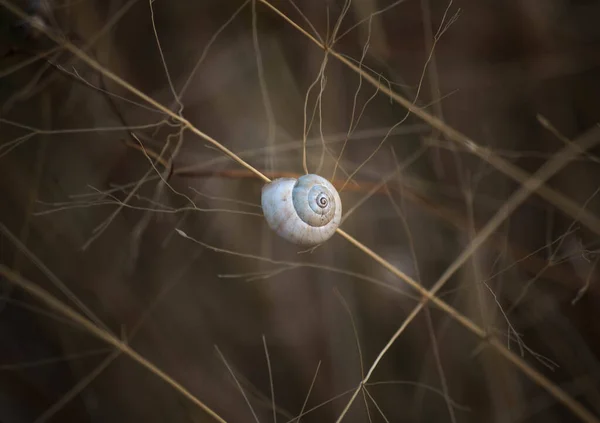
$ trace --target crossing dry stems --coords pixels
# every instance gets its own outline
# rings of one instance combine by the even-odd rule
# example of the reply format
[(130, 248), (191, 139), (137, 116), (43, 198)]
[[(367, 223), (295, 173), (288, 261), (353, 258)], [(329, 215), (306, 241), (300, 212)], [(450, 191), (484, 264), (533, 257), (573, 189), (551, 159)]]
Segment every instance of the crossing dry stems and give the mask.
[[(25, 291), (43, 302), (55, 311), (61, 314), (80, 325), (93, 335), (113, 346), (117, 351), (125, 354), (156, 375), (170, 385), (184, 396), (203, 410), (217, 421), (222, 422), (226, 421), (193, 395), (185, 388), (168, 375), (128, 346), (124, 341), (117, 338), (109, 332), (97, 326), (79, 313), (54, 297), (38, 286), (15, 273), (4, 265), (0, 264), (0, 274)], [(111, 358), (116, 358), (116, 355), (112, 355)]]
[[(529, 175), (462, 134), (393, 91), (352, 61), (310, 35), (266, 0), (257, 0), (283, 18), (326, 52), (354, 71), (378, 89), (451, 140), (464, 146), (485, 161), (519, 182), (521, 186), (481, 231), (432, 288), (429, 292), (413, 279), (343, 230), (337, 231), (341, 236), (396, 276), (406, 282), (422, 296), (422, 300), (404, 322), (382, 351), (357, 389), (338, 420), (342, 419), (355, 398), (365, 385), (380, 361), (392, 344), (429, 301), (444, 311), (473, 333), (490, 344), (498, 352), (569, 408), (584, 421), (595, 422), (599, 420), (541, 374), (535, 370), (480, 327), (436, 296), (439, 291), (450, 278), (511, 213), (533, 193), (538, 194), (600, 235), (600, 220), (563, 195), (545, 185), (546, 181), (579, 154), (597, 143), (599, 138), (598, 129), (594, 128), (577, 140), (570, 142), (534, 175)], [(210, 143), (265, 182), (270, 181), (267, 176), (218, 141), (198, 129), (188, 120), (164, 106), (102, 66), (68, 41), (55, 34), (46, 32), (50, 38), (103, 75), (178, 122), (186, 129)], [(66, 315), (82, 324), (93, 333), (125, 352), (167, 381), (172, 380), (124, 345), (102, 333), (100, 329), (88, 322), (84, 324), (79, 317), (75, 317), (74, 312), (67, 308)], [(44, 299), (49, 305), (60, 310), (62, 305), (55, 302), (34, 286), (3, 267), (1, 272), (15, 283), (34, 295)], [(1, 0), (2, 5), (23, 19), (28, 19), (24, 13), (8, 2)], [(197, 401), (192, 399), (207, 412), (212, 413)], [(190, 398), (181, 388), (175, 388)]]

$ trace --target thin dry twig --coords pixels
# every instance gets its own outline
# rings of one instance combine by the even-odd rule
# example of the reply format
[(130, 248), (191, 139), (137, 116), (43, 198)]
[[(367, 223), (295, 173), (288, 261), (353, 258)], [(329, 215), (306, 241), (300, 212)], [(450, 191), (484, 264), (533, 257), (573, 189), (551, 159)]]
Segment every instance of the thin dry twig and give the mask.
[[(320, 48), (327, 51), (336, 59), (355, 72), (362, 73), (363, 78), (374, 86), (378, 86), (381, 92), (388, 96), (394, 101), (446, 136), (446, 138), (461, 145), (505, 174), (523, 185), (532, 176), (516, 166), (496, 155), (490, 150), (480, 145), (470, 138), (450, 126), (384, 85), (377, 79), (363, 70), (351, 60), (329, 47), (321, 43), (267, 0), (258, 0), (278, 15)], [(570, 216), (578, 216), (581, 207), (575, 202), (564, 195), (542, 183), (535, 192)], [(600, 219), (589, 212), (585, 212), (580, 215), (580, 222), (600, 236)]]
[(321, 365), (321, 361), (319, 361), (313, 377), (308, 391), (306, 396), (299, 414), (295, 419), (291, 420), (291, 423), (295, 422), (300, 423), (301, 418), (304, 414), (305, 409), (316, 380)]
[(273, 414), (273, 423), (277, 423), (277, 411), (275, 399), (274, 383), (271, 365), (270, 357), (267, 346), (266, 337), (263, 335), (262, 337), (263, 345), (267, 362), (269, 378), (270, 382), (271, 397)]
[(34, 423), (43, 423), (49, 421), (59, 411), (89, 385), (121, 354), (121, 350), (115, 350), (88, 374), (75, 385), (55, 403), (50, 407), (35, 420)]
[[(449, 139), (469, 146), (474, 152), (499, 169), (523, 184), (516, 197), (520, 201), (513, 201), (509, 206), (515, 207), (516, 203), (522, 202), (532, 192), (537, 190), (543, 197), (554, 203), (560, 208), (571, 215), (580, 210), (576, 204), (562, 195), (544, 185), (545, 179), (531, 180), (526, 173), (501, 159), (490, 154), (467, 137), (412, 104), (402, 97), (383, 86), (381, 90), (389, 94), (392, 98), (435, 128), (443, 132)], [(47, 31), (48, 37), (61, 44), (79, 58), (107, 77), (170, 116), (194, 133), (212, 144), (265, 181), (270, 181), (263, 174), (220, 143), (193, 126), (190, 122), (174, 113), (99, 64), (69, 42)], [(486, 338), (486, 333), (472, 322), (442, 301), (435, 297), (432, 292), (420, 290), (418, 284), (371, 250), (342, 230), (337, 232), (394, 274), (407, 282), (419, 291), (424, 297), (420, 306), (409, 316), (411, 320), (420, 310), (426, 301), (430, 300), (448, 313), (466, 327), (482, 338)], [(515, 355), (506, 349), (494, 339), (490, 339), (490, 343), (494, 348), (531, 378), (546, 389), (560, 401), (566, 405), (576, 414), (585, 421), (595, 422), (599, 421), (578, 403)], [(600, 234), (600, 221), (588, 212), (580, 216), (581, 221), (596, 232)], [(323, 48), (314, 37), (305, 32), (266, 0), (259, 0), (268, 6)], [(5, 0), (1, 0), (0, 4), (26, 21), (30, 20), (22, 11)], [(361, 72), (353, 63), (330, 49), (331, 54), (356, 72)], [(480, 239), (485, 239), (494, 230), (488, 230), (494, 225), (490, 225), (482, 231)], [(378, 81), (365, 72), (362, 76), (374, 85), (380, 85)], [(468, 256), (472, 250), (466, 250), (464, 256)], [(559, 162), (563, 166), (568, 160)], [(456, 270), (451, 267), (450, 274)], [(550, 163), (556, 167), (556, 161)]]
[(0, 263), (0, 274), (6, 278), (6, 279), (45, 304), (53, 310), (75, 322), (84, 328), (91, 334), (116, 348), (120, 352), (128, 356), (160, 378), (179, 392), (217, 421), (223, 423), (227, 423), (224, 419), (206, 405), (179, 383), (155, 365), (142, 356), (121, 340), (105, 330), (99, 327), (65, 304), (35, 284), (15, 273), (4, 265)]
[(253, 416), (256, 423), (260, 423), (257, 415), (249, 399), (239, 381), (225, 357), (217, 346), (215, 344), (215, 349), (218, 354), (220, 358), (223, 362), (234, 381), (241, 393)]

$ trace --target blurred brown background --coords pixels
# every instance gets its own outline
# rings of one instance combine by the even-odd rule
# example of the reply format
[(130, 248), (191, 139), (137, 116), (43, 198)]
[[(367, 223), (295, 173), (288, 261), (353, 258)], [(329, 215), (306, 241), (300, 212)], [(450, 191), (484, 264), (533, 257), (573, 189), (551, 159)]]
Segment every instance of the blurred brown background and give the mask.
[[(229, 422), (255, 421), (247, 404), (215, 348), (216, 344), (239, 380), (261, 423), (272, 421), (270, 381), (262, 336), (268, 345), (278, 422), (288, 422), (300, 413), (319, 362), (320, 366), (305, 411), (356, 387), (369, 366), (418, 301), (415, 292), (338, 235), (308, 255), (271, 233), (260, 216), (226, 212), (232, 210), (259, 213), (260, 197), (262, 183), (204, 141), (172, 123), (156, 125), (165, 117), (136, 98), (0, 7), (0, 262), (77, 308), (55, 284), (58, 278), (109, 328)], [(445, 122), (524, 170), (534, 172), (565, 144), (597, 125), (600, 107), (600, 2), (578, 0), (521, 1), (405, 0), (361, 25), (352, 27), (395, 2), (388, 0), (353, 0), (341, 24), (336, 50), (359, 61), (368, 42), (363, 66), (405, 96)], [(183, 117), (267, 174), (301, 173), (304, 96), (320, 70), (324, 52), (261, 2), (256, 5), (256, 29), (274, 125), (270, 127), (260, 83), (253, 33), (252, 2), (225, 0), (111, 0), (12, 1), (52, 32), (68, 39), (125, 80), (163, 104), (177, 109), (154, 34), (152, 16), (175, 91), (187, 88), (181, 99)], [(535, 194), (518, 209), (445, 286), (440, 296), (491, 334), (511, 343), (509, 348), (596, 415), (600, 415), (598, 236)], [(519, 185), (411, 115), (390, 134), (382, 148), (353, 178), (359, 185), (341, 193), (347, 211), (401, 163), (410, 163), (345, 221), (342, 228), (429, 288)], [(0, 422), (206, 422), (214, 420), (160, 379), (124, 355), (111, 356), (111, 348), (5, 280), (0, 280)], [(373, 399), (359, 395), (344, 422), (578, 422), (569, 410), (440, 310), (432, 306), (409, 325), (377, 367), (367, 388)], [(316, 171), (321, 157), (320, 131), (336, 156), (341, 150), (357, 102), (355, 118), (369, 100), (339, 164), (352, 173), (375, 150), (390, 128), (405, 117), (406, 111), (383, 94), (364, 81), (337, 60), (329, 58), (322, 101), (322, 121), (316, 120), (309, 134), (308, 169)], [(548, 184), (597, 215), (600, 211), (598, 147), (581, 155), (550, 180)], [(343, 1), (271, 1), (286, 15), (310, 32), (309, 21), (324, 39), (345, 7)], [(350, 398), (348, 393), (301, 417), (304, 422), (334, 422)], [(164, 150), (172, 169), (157, 163), (173, 190), (160, 181), (138, 142), (151, 154)], [(176, 234), (175, 227), (211, 246), (264, 259), (211, 250)], [(441, 35), (426, 69), (435, 33), (456, 14), (457, 18)], [(328, 155), (320, 174), (331, 177), (335, 163)], [(310, 118), (319, 83), (307, 104)], [(451, 403), (444, 399), (441, 365)], [(543, 116), (560, 134), (540, 124)], [(186, 82), (200, 57), (202, 61), (186, 87)], [(374, 278), (396, 290), (373, 284)]]

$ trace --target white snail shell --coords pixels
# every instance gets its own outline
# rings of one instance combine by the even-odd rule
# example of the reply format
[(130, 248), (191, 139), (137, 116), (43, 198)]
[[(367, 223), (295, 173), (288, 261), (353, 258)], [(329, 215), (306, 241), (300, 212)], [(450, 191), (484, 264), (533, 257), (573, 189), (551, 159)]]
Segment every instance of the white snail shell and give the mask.
[(264, 215), (270, 228), (283, 238), (293, 243), (305, 246), (313, 246), (324, 242), (334, 234), (341, 221), (342, 207), (341, 200), (337, 191), (329, 181), (315, 174), (307, 174), (296, 179), (290, 178), (283, 178), (277, 179), (263, 186), (261, 201)]

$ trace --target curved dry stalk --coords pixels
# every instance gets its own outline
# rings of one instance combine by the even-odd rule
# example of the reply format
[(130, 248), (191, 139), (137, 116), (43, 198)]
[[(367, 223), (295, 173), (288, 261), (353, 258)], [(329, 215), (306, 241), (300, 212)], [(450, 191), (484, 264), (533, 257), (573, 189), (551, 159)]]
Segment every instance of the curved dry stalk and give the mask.
[[(363, 393), (368, 397), (375, 406), (380, 415), (384, 420), (386, 423), (390, 423), (380, 406), (377, 403), (375, 399), (371, 394), (365, 386), (363, 389)], [(365, 400), (366, 402), (366, 397)]]
[(221, 25), (209, 40), (205, 46), (199, 58), (190, 72), (178, 94), (179, 99), (183, 98), (196, 73), (200, 66), (203, 62), (209, 51), (212, 46), (221, 33), (226, 29), (248, 4), (252, 0), (245, 0), (243, 4), (230, 16), (226, 22)]
[(170, 90), (173, 96), (175, 101), (179, 107), (179, 113), (183, 110), (183, 106), (177, 93), (175, 89), (169, 69), (166, 63), (165, 55), (161, 46), (160, 39), (156, 26), (154, 16), (154, 9), (153, 4), (156, 0), (149, 0), (150, 18), (151, 23), (154, 36), (165, 74), (168, 84)]
[(309, 399), (317, 377), (318, 375), (321, 364), (321, 361), (319, 361), (313, 377), (308, 391), (306, 396), (299, 414), (296, 418), (292, 419), (289, 423), (293, 423), (295, 422), (300, 423), (301, 417), (302, 416), (304, 415), (304, 411), (306, 407), (306, 405)]
[(381, 14), (385, 12), (406, 1), (407, 0), (398, 0), (393, 3), (377, 11), (372, 13), (367, 17), (361, 20), (353, 25), (341, 34), (335, 38), (335, 44), (346, 35), (357, 27), (366, 22), (370, 20), (376, 16)]
[[(423, 68), (414, 98), (411, 103), (414, 107), (419, 98), (425, 76), (428, 72), (430, 64), (434, 59), (434, 54), (437, 43), (445, 31), (453, 24), (456, 19), (457, 15), (455, 15), (446, 23), (446, 16), (452, 4), (452, 0), (450, 0), (432, 44), (430, 48), (428, 57), (423, 66)], [(392, 132), (394, 130), (408, 119), (411, 110), (407, 109), (405, 116), (392, 126), (380, 142), (367, 158), (356, 168), (348, 178), (346, 184), (350, 182), (355, 175), (379, 152)], [(357, 66), (360, 77), (359, 90), (362, 83), (362, 75), (367, 73), (363, 69), (363, 63), (366, 50), (363, 50), (363, 54)], [(373, 14), (369, 20), (369, 29), (366, 47), (371, 35), (371, 21)], [(378, 93), (381, 86), (381, 79), (379, 76), (376, 86), (377, 89), (376, 94)], [(437, 101), (432, 104), (440, 104)], [(352, 119), (350, 126), (352, 129)], [(425, 110), (427, 107), (423, 107)]]
[(323, 270), (339, 274), (356, 278), (372, 284), (377, 285), (418, 302), (419, 298), (407, 293), (402, 289), (366, 275), (340, 268), (325, 265), (306, 262), (299, 262), (276, 260), (258, 255), (238, 252), (214, 246), (201, 241), (188, 235), (180, 229), (174, 229), (180, 236), (193, 242), (207, 249), (217, 252), (248, 259), (256, 260), (276, 265), (280, 267), (274, 271), (265, 271), (254, 273), (230, 274), (220, 274), (219, 277), (224, 278), (235, 278), (250, 277), (251, 280), (256, 279), (265, 279), (285, 271), (297, 269), (302, 267)]
[(9, 304), (13, 307), (16, 307), (27, 311), (40, 317), (48, 318), (54, 321), (63, 325), (67, 326), (72, 329), (81, 330), (80, 326), (68, 319), (62, 316), (51, 312), (45, 309), (27, 303), (27, 302), (8, 297), (1, 297), (2, 305)]
[(263, 333), (262, 338), (268, 370), (270, 384), (271, 398), (271, 405), (273, 413), (273, 423), (277, 423), (277, 409), (275, 400), (274, 383), (271, 365), (270, 356), (268, 349), (265, 335)]
[(29, 133), (20, 136), (4, 143), (0, 145), (0, 158), (4, 157), (8, 153), (36, 135), (57, 135), (86, 133), (99, 132), (117, 132), (139, 130), (158, 127), (158, 126), (162, 125), (162, 121), (155, 123), (127, 126), (90, 127), (84, 128), (70, 128), (50, 130), (41, 129), (2, 118), (0, 118), (0, 123), (4, 123), (18, 128), (30, 131)]
[[(358, 331), (357, 325), (351, 310), (350, 306), (347, 301), (339, 291), (336, 287), (334, 293), (344, 308), (349, 317), (353, 332), (355, 340), (357, 351), (359, 358), (360, 370), (360, 374), (361, 380), (365, 377), (364, 369), (364, 360), (361, 346)], [(372, 423), (372, 420), (368, 403), (366, 389), (363, 385), (362, 393), (366, 411), (369, 423)]]
[(80, 300), (45, 264), (28, 249), (26, 245), (7, 228), (4, 224), (0, 223), (0, 233), (10, 240), (20, 253), (29, 259), (39, 270), (43, 272), (50, 281), (92, 321), (99, 327), (108, 332), (110, 332), (109, 328), (95, 315), (90, 308)]
[(84, 352), (65, 355), (63, 356), (40, 359), (32, 361), (26, 361), (10, 364), (4, 364), (0, 365), (0, 371), (13, 370), (44, 366), (50, 364), (77, 360), (107, 354), (113, 350), (107, 348), (103, 348)]
[[(255, 54), (260, 90), (267, 121), (268, 130), (266, 142), (267, 146), (271, 149), (275, 146), (276, 128), (275, 115), (273, 109), (266, 80), (262, 55), (258, 34), (256, 6), (256, 0), (252, 0), (252, 37)], [(273, 171), (274, 165), (273, 156), (269, 153), (268, 158), (268, 169)]]
[[(307, 140), (308, 132), (312, 125), (312, 118), (310, 124), (307, 122), (307, 110), (310, 93), (316, 84), (321, 80), (321, 89), (317, 97), (317, 104), (320, 104), (325, 85), (325, 71), (328, 61), (328, 56), (326, 52), (325, 54), (316, 78), (309, 86), (305, 96), (303, 114), (303, 134), (302, 145), (303, 149), (302, 154), (302, 163), (304, 171), (307, 175), (309, 173), (307, 159)], [(313, 113), (313, 118), (317, 107), (315, 106)]]
[(56, 402), (42, 413), (33, 423), (43, 423), (48, 421), (68, 403), (90, 384), (122, 353), (118, 350), (115, 350), (109, 355), (87, 375), (75, 385), (64, 395)]
[[(366, 377), (368, 379), (375, 367), (403, 329), (420, 311), (427, 301), (431, 301), (480, 338), (488, 340), (491, 346), (516, 366), (535, 382), (547, 390), (557, 399), (583, 420), (589, 422), (600, 422), (599, 420), (562, 390), (493, 338), (489, 339), (488, 334), (465, 316), (435, 296), (435, 292), (446, 282), (442, 279), (429, 291), (363, 244), (339, 228), (338, 233), (389, 271), (409, 284), (423, 295), (423, 299), (381, 353)], [(450, 127), (440, 120), (414, 105), (403, 97), (384, 86), (380, 86), (381, 91), (387, 94), (397, 102), (454, 141), (467, 146), (477, 155), (522, 184), (521, 188), (506, 209), (514, 208), (535, 191), (571, 215), (576, 214), (582, 223), (600, 235), (600, 220), (588, 212), (582, 213), (577, 204), (544, 184), (546, 179), (532, 179), (527, 173), (498, 157), (490, 154), (488, 150), (478, 145), (468, 137)], [(207, 141), (245, 167), (266, 182), (271, 181), (265, 175), (213, 138), (199, 130), (186, 119), (172, 111), (105, 68), (71, 43), (44, 29), (45, 35), (65, 48), (109, 79), (123, 87), (171, 117), (195, 134)], [(112, 343), (116, 342), (115, 346), (127, 350), (128, 354), (166, 380), (179, 391), (183, 393), (204, 409), (218, 416), (168, 376), (120, 341), (110, 337), (103, 331), (73, 312), (95, 331), (92, 331), (102, 338), (107, 335)], [(361, 73), (360, 69), (349, 60), (333, 50), (324, 46), (266, 0), (258, 0), (273, 10), (296, 28), (302, 32), (321, 48), (326, 49), (337, 59), (356, 72)], [(495, 224), (501, 223), (507, 216), (497, 215), (485, 229), (481, 231), (478, 237), (482, 242), (493, 232)], [(27, 22), (31, 20), (23, 11), (5, 0), (0, 0), (0, 4)], [(32, 284), (17, 283), (17, 279), (12, 280), (28, 291), (42, 297), (44, 292)], [(375, 78), (363, 71), (361, 76), (374, 85), (381, 85)], [(361, 388), (361, 383), (338, 421), (342, 419), (344, 415)], [(469, 257), (477, 246), (473, 245), (461, 255), (464, 259)], [(457, 261), (444, 275), (451, 275), (461, 265)], [(569, 160), (559, 161), (560, 165), (554, 171), (558, 170)], [(10, 272), (4, 265), (0, 269), (3, 273)]]
[[(600, 235), (600, 219), (581, 210), (576, 203), (544, 185), (545, 181), (569, 162), (571, 157), (580, 152), (570, 144), (565, 148), (567, 158), (562, 157), (559, 153), (533, 176), (492, 154), (461, 133), (448, 126), (441, 120), (429, 114), (401, 96), (381, 84), (358, 66), (318, 41), (266, 0), (259, 0), (288, 22), (321, 48), (326, 50), (337, 59), (375, 85), (408, 110), (454, 141), (467, 146), (480, 157), (522, 184), (516, 194), (502, 208), (503, 214), (498, 213), (480, 233), (477, 239), (479, 243), (474, 242), (445, 273), (431, 291), (424, 290), (417, 283), (367, 247), (340, 229), (337, 232), (397, 276), (404, 280), (424, 295), (424, 299), (412, 312), (398, 331), (382, 351), (365, 379), (356, 390), (348, 404), (338, 419), (341, 420), (382, 357), (407, 325), (421, 310), (427, 301), (431, 300), (439, 306), (441, 302), (435, 297), (435, 293), (475, 250), (497, 227), (507, 216), (533, 192), (538, 192), (545, 198), (570, 215), (583, 216), (580, 221)], [(493, 339), (489, 342), (502, 354), (585, 421), (600, 422), (596, 417), (542, 375), (529, 366), (522, 360)], [(480, 335), (483, 339), (487, 338), (486, 332), (444, 302), (443, 309), (473, 332)], [(579, 148), (585, 150), (597, 142), (598, 134), (592, 129), (580, 142)], [(580, 144), (586, 144), (585, 148)]]
[(59, 51), (61, 48), (60, 46), (56, 46), (48, 50), (38, 53), (33, 54), (30, 58), (19, 62), (13, 65), (0, 70), (0, 79), (10, 75), (15, 72), (34, 63), (39, 60), (43, 59)]
[[(336, 161), (331, 179), (335, 179), (335, 177), (338, 165), (344, 153), (349, 138), (354, 129), (358, 126), (362, 112), (356, 124), (354, 121), (357, 103), (360, 92), (362, 85), (362, 73), (359, 73), (359, 80), (358, 85), (353, 98), (353, 105), (350, 120), (348, 131), (346, 138), (340, 150), (338, 157)], [(368, 35), (362, 50), (362, 54), (359, 63), (359, 67), (362, 68), (362, 65), (369, 48), (370, 44), (371, 31), (372, 27), (372, 20), (369, 20)], [(379, 92), (378, 88), (376, 92), (371, 99)], [(332, 36), (335, 37), (335, 34)], [(351, 176), (348, 177), (351, 179)]]
[[(217, 176), (236, 178), (243, 178), (244, 177), (262, 179), (253, 172), (249, 171), (227, 170), (208, 170), (210, 166), (226, 163), (230, 161), (229, 156), (221, 156), (202, 162), (179, 167), (175, 167), (172, 174), (184, 177), (194, 177)], [(355, 132), (350, 139), (358, 139), (362, 140), (383, 135), (389, 131), (386, 129), (370, 129)], [(301, 148), (302, 140), (298, 140), (276, 145), (274, 151), (281, 152), (293, 151)], [(398, 128), (391, 134), (398, 135), (415, 133), (426, 128), (424, 125), (405, 125), (407, 126)], [(268, 146), (239, 151), (237, 154), (241, 157), (253, 157), (269, 150)], [(293, 172), (261, 172), (270, 179), (287, 176), (293, 177), (297, 178), (300, 174)], [(327, 136), (327, 143), (335, 143), (343, 142), (345, 138), (345, 134), (338, 133)], [(323, 143), (320, 138), (307, 139), (307, 145), (317, 145)], [(127, 146), (143, 152), (139, 144), (128, 141), (124, 141)], [(159, 154), (146, 148), (146, 153), (151, 157), (155, 159), (159, 159)], [(145, 182), (155, 181), (159, 179), (159, 175), (152, 175)], [(127, 184), (122, 185), (122, 188), (131, 188), (138, 182), (132, 182)], [(346, 189), (354, 189), (358, 185), (349, 185)], [(104, 192), (110, 192), (119, 190), (119, 188), (115, 188)], [(158, 161), (165, 166), (168, 164), (163, 160)], [(91, 194), (79, 194), (75, 196), (88, 196)], [(336, 182), (340, 188), (344, 184)], [(360, 185), (366, 184), (362, 180)]]
[(160, 214), (176, 214), (188, 212), (228, 213), (240, 215), (262, 217), (262, 213), (257, 213), (240, 210), (213, 208), (200, 208), (195, 206), (175, 208), (167, 208), (159, 204), (162, 208), (156, 208), (131, 205), (119, 200), (113, 200), (111, 201), (88, 201), (77, 203), (70, 203), (41, 211), (33, 213), (34, 216), (41, 216), (51, 214), (62, 211), (83, 208), (88, 208), (102, 206), (115, 206), (128, 209), (155, 213)]
[[(148, 103), (164, 113), (201, 138), (207, 141), (229, 156), (241, 165), (254, 173), (266, 182), (271, 182), (260, 171), (249, 164), (233, 152), (213, 138), (201, 131), (186, 119), (171, 110), (124, 80), (111, 71), (105, 68), (92, 58), (72, 43), (47, 30), (46, 28), (39, 29), (50, 39), (63, 47), (91, 67), (120, 86), (126, 89)], [(32, 19), (20, 9), (6, 0), (0, 0), (0, 4), (15, 15), (27, 22), (31, 23)]]
[(288, 0), (289, 2), (294, 8), (306, 23), (311, 29), (313, 32), (315, 36), (319, 41), (324, 42), (323, 39), (312, 23), (308, 18), (295, 3), (294, 0)]
[[(440, 390), (428, 385), (421, 382), (400, 380), (384, 380), (386, 381), (370, 382), (365, 384), (366, 387), (380, 386), (387, 385), (406, 385), (416, 387), (427, 390), (440, 396), (440, 397), (445, 399), (445, 393)], [(468, 406), (460, 404), (451, 398), (448, 398), (453, 408), (462, 411), (473, 411)]]
[[(99, 40), (107, 34), (139, 0), (130, 0), (121, 6), (117, 12), (112, 15), (103, 27), (92, 36), (90, 38), (85, 45), (81, 46), (80, 51), (86, 51), (92, 48), (96, 43)], [(17, 98), (28, 94), (32, 96), (43, 91), (47, 87), (57, 78), (57, 74), (52, 74), (38, 84), (37, 83), (50, 67), (54, 66), (52, 60), (48, 60), (42, 67), (40, 71), (32, 81), (32, 83), (27, 85), (21, 92), (17, 93), (17, 97), (10, 98), (9, 103), (14, 102)], [(62, 39), (62, 35), (57, 34), (53, 32), (46, 26), (40, 27), (37, 24), (35, 27), (42, 33), (46, 34), (51, 33), (59, 39)], [(70, 67), (76, 63), (76, 59), (72, 59), (64, 66)], [(6, 112), (8, 108), (12, 107), (12, 104), (9, 104), (10, 107), (3, 106), (3, 111)], [(31, 24), (31, 16), (23, 20)], [(57, 57), (62, 51), (53, 57)], [(35, 25), (35, 21), (32, 23)]]
[[(424, 313), (433, 352), (434, 359), (440, 380), (451, 422), (456, 423), (456, 419), (454, 410), (451, 404), (447, 380), (442, 363), (438, 340), (437, 340), (433, 321), (429, 307), (425, 307)], [(402, 223), (403, 228), (407, 238), (413, 264), (417, 277), (417, 281), (421, 281), (421, 274), (417, 258), (416, 249), (414, 243), (414, 238), (406, 217), (401, 208), (396, 202), (388, 189), (387, 195), (392, 205)], [(396, 167), (400, 167), (399, 163)]]
[(349, 389), (328, 399), (315, 406), (314, 406), (300, 414), (293, 419), (290, 420), (284, 423), (289, 423), (298, 422), (300, 418), (301, 418), (312, 412), (345, 396), (349, 394), (353, 391), (353, 389)]
[(129, 131), (153, 128), (162, 124), (162, 121), (153, 123), (128, 126), (119, 126), (97, 127), (76, 128), (54, 129), (50, 130), (46, 129), (41, 129), (3, 118), (0, 118), (0, 123), (4, 123), (18, 128), (31, 131), (34, 134), (44, 135), (67, 134), (71, 134), (95, 132)]
[(201, 401), (174, 379), (122, 341), (106, 330), (99, 327), (76, 311), (53, 296), (45, 290), (17, 274), (4, 265), (0, 263), (0, 272), (6, 279), (26, 292), (44, 303), (49, 307), (85, 328), (91, 334), (116, 348), (118, 353), (123, 353), (159, 377), (187, 398), (217, 421), (222, 423), (226, 423), (225, 420)]
[[(126, 197), (121, 203), (104, 221), (94, 228), (92, 236), (82, 245), (82, 250), (86, 250), (109, 226), (125, 206), (133, 197), (142, 186), (148, 177), (157, 169), (150, 158), (151, 166), (137, 183), (132, 190), (128, 193)], [(163, 147), (162, 151), (158, 154), (161, 159), (166, 152), (169, 145), (168, 141)], [(160, 173), (157, 170), (158, 177), (162, 177)]]
[[(115, 99), (131, 104), (135, 106), (153, 113), (161, 114), (161, 112), (151, 107), (111, 92), (104, 88), (103, 87), (94, 85), (93, 83), (85, 79), (77, 70), (73, 65), (72, 72), (68, 70), (61, 65), (50, 62), (56, 69), (75, 79), (77, 81), (96, 91), (97, 91), (110, 98)], [(161, 123), (165, 123), (162, 120)]]
[[(329, 47), (325, 46), (267, 0), (258, 0), (287, 22), (320, 48), (326, 51), (346, 66), (355, 72), (361, 74), (364, 79), (374, 86), (378, 86), (381, 92), (388, 96), (394, 101), (446, 136), (450, 140), (464, 147), (506, 175), (520, 183), (523, 184), (532, 176), (516, 166), (496, 155), (490, 149), (483, 147), (467, 136), (456, 130), (394, 91), (363, 70), (351, 60)], [(536, 193), (572, 217), (579, 216), (580, 222), (600, 236), (600, 219), (589, 212), (582, 213), (578, 204), (561, 193), (541, 183)]]
[(246, 393), (230, 365), (227, 361), (225, 357), (217, 346), (215, 344), (215, 349), (221, 359), (232, 377), (236, 385), (240, 391), (253, 416), (256, 423), (261, 423)]
[[(338, 419), (338, 423), (347, 412), (362, 386), (368, 379), (386, 352), (409, 324), (423, 308), (427, 301), (431, 301), (461, 323), (471, 331), (485, 340), (488, 336), (484, 330), (439, 299), (436, 294), (452, 276), (499, 226), (528, 196), (565, 165), (569, 162), (572, 157), (580, 153), (581, 149), (587, 150), (600, 141), (600, 128), (595, 127), (584, 135), (576, 142), (570, 143), (543, 166), (528, 180), (524, 182), (521, 186), (490, 220), (440, 278), (431, 290), (427, 291), (416, 282), (381, 257), (341, 230), (337, 231), (351, 242), (390, 271), (407, 282), (424, 296), (423, 300), (411, 313), (381, 352), (373, 364), (369, 372)], [(593, 415), (559, 388), (492, 337), (488, 342), (501, 354), (509, 360), (568, 407), (583, 420), (589, 422), (600, 422), (600, 420)]]
[[(372, 186), (372, 188), (359, 200), (358, 200), (354, 206), (346, 211), (342, 219), (342, 223), (344, 222), (373, 195), (377, 193), (387, 193), (387, 184), (393, 179), (400, 176), (405, 169), (424, 154), (426, 148), (420, 148), (403, 162), (398, 164), (394, 170), (387, 175), (385, 175), (379, 183)], [(366, 188), (361, 184), (362, 189)], [(345, 183), (341, 186), (345, 186)]]

